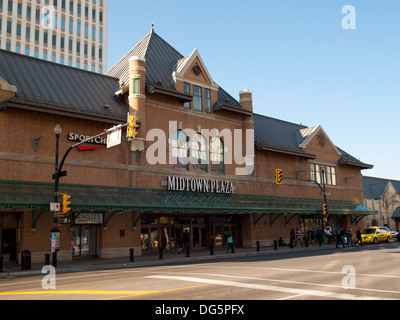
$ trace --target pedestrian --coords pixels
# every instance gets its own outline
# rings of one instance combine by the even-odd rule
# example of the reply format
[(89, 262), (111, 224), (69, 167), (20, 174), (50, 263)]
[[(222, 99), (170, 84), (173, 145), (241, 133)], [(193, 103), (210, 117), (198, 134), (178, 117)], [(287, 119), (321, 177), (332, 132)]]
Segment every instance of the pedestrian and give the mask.
[(183, 246), (184, 244), (183, 252), (186, 253), (187, 257), (189, 255), (190, 245), (190, 237), (188, 229), (185, 229), (183, 236)]
[(327, 226), (326, 231), (326, 235), (328, 239), (328, 244), (331, 244), (331, 240), (332, 234), (330, 226)]
[(302, 247), (303, 247), (302, 236), (301, 232), (297, 227), (296, 229), (296, 236), (297, 244)]
[(361, 246), (363, 245), (362, 242), (362, 237), (361, 228), (358, 228), (356, 236), (357, 236), (357, 240), (356, 245), (360, 244), (359, 245)]
[(337, 238), (336, 247), (337, 249), (340, 243), (342, 247), (345, 248), (344, 233), (344, 231), (342, 227), (341, 226), (337, 233)]
[(228, 240), (227, 254), (229, 251), (230, 249), (232, 254), (234, 252), (233, 245), (233, 236), (231, 235), (229, 236), (227, 242)]
[(347, 245), (350, 246), (354, 246), (353, 236), (352, 231), (352, 227), (350, 227), (347, 231), (346, 235), (347, 239)]
[(295, 232), (293, 228), (291, 228), (290, 233), (290, 241), (289, 245), (291, 249), (292, 248), (294, 247), (295, 236)]

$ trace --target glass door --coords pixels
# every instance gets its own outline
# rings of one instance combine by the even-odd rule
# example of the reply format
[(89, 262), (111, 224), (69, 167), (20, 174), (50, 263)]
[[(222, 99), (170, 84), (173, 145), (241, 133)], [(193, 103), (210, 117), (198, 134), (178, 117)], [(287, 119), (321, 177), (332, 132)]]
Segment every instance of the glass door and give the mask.
[(214, 239), (214, 243), (215, 249), (222, 249), (224, 244), (223, 234), (222, 230), (222, 226), (214, 226), (214, 235), (213, 233)]
[(97, 226), (81, 225), (79, 226), (75, 226), (72, 235), (71, 245), (72, 247), (72, 257), (92, 257), (97, 255)]

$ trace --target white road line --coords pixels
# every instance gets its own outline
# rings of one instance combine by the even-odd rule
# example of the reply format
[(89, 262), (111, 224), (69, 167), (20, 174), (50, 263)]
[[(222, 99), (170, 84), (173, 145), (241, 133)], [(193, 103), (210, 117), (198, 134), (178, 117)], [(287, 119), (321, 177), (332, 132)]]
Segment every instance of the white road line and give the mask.
[[(221, 277), (238, 279), (249, 280), (273, 282), (301, 285), (324, 287), (343, 289), (343, 287), (338, 285), (323, 284), (317, 283), (305, 282), (286, 280), (275, 279), (265, 278), (258, 278), (252, 277), (236, 276), (219, 274), (201, 273), (196, 273), (184, 272), (180, 274), (193, 275)], [(380, 293), (395, 294), (400, 295), (400, 291), (384, 290), (379, 289), (359, 288), (357, 286), (356, 290), (363, 291), (367, 291), (371, 292)], [(342, 276), (344, 274), (339, 274)]]
[(211, 284), (226, 286), (268, 291), (278, 292), (289, 293), (293, 295), (307, 295), (330, 298), (332, 299), (353, 300), (391, 300), (386, 298), (372, 297), (359, 296), (351, 294), (335, 293), (323, 291), (293, 288), (280, 287), (267, 285), (258, 284), (250, 283), (245, 283), (229, 281), (217, 280), (201, 278), (190, 277), (172, 276), (156, 275), (154, 276), (150, 276), (147, 278), (170, 280), (174, 280), (192, 282), (196, 283)]
[[(304, 273), (311, 273), (330, 274), (343, 275), (343, 273), (341, 272), (329, 271), (316, 270), (296, 269), (279, 268), (265, 267), (251, 267), (229, 266), (224, 266), (224, 269), (247, 269), (260, 270), (281, 271), (295, 273), (303, 272)], [(400, 275), (393, 275), (371, 274), (367, 274), (357, 273), (357, 276), (373, 277), (384, 278), (389, 278), (400, 279)]]
[(303, 296), (305, 295), (301, 294), (297, 294), (299, 295), (295, 295), (282, 298), (276, 300), (282, 301), (287, 300), (288, 300), (296, 298)]

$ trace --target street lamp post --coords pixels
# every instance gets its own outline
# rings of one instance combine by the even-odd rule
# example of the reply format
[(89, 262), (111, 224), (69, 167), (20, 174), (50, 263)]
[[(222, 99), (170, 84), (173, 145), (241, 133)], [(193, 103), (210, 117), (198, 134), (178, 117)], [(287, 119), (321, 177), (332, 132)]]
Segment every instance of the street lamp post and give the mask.
[[(58, 164), (59, 160), (59, 140), (62, 130), (59, 124), (58, 123), (54, 129), (54, 132), (56, 139), (55, 165), (55, 170), (54, 181), (55, 179), (54, 188), (54, 203), (59, 203), (58, 198), (59, 192), (58, 194), (59, 178), (59, 168)], [(54, 237), (58, 232), (59, 234), (58, 225), (58, 217), (59, 211), (54, 211), (53, 220), (53, 228), (51, 231), (51, 236), (52, 234), (51, 241), (55, 241)], [(52, 266), (57, 268), (57, 251), (56, 247), (52, 244), (52, 248), (51, 248), (53, 256)]]
[[(92, 137), (88, 137), (88, 138), (70, 147), (66, 152), (61, 160), (59, 165), (59, 140), (62, 130), (58, 123), (54, 129), (54, 133), (56, 138), (55, 169), (55, 173), (53, 177), (54, 181), (54, 196), (53, 200), (55, 204), (59, 204), (58, 198), (59, 194), (58, 190), (59, 186), (59, 181), (61, 177), (65, 177), (68, 173), (66, 171), (62, 171), (63, 166), (69, 153), (75, 148), (89, 141), (107, 134), (107, 135), (128, 126), (129, 122), (125, 124), (121, 124), (110, 129), (106, 130), (104, 132)], [(53, 221), (53, 228), (51, 231), (51, 249), (53, 256), (52, 266), (55, 267), (57, 266), (57, 252), (59, 244), (60, 235), (60, 231), (58, 229), (58, 220), (60, 209), (54, 210)]]

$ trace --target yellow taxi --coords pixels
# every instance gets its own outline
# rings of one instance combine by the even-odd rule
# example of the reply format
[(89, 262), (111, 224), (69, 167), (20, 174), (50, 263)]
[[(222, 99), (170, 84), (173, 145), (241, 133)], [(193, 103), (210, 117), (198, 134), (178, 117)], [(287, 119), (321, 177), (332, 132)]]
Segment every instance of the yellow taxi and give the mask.
[(391, 237), (391, 233), (389, 229), (385, 227), (370, 227), (365, 229), (362, 233), (362, 242), (365, 243), (375, 243), (375, 244), (381, 241), (391, 242), (390, 241)]

